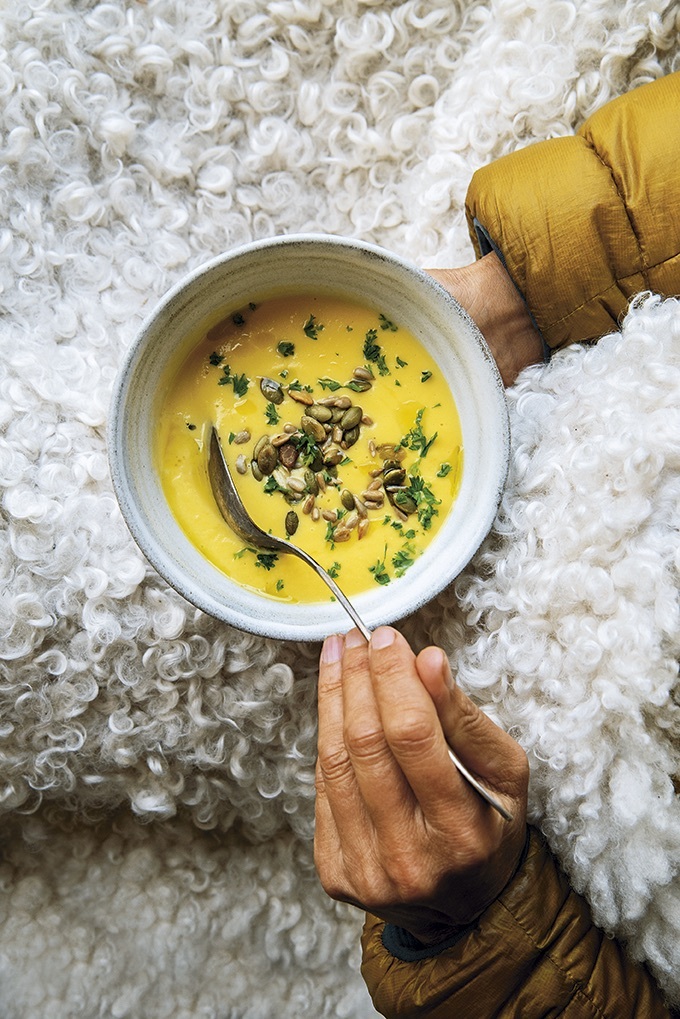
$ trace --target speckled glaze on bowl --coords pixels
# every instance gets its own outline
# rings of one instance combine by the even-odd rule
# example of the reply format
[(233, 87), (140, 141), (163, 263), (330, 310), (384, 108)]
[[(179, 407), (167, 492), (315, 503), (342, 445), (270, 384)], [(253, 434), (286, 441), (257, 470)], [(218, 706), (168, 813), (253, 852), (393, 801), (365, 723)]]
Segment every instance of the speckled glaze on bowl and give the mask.
[(167, 294), (140, 329), (115, 382), (109, 434), (109, 456), (115, 491), (128, 527), (145, 556), (169, 584), (200, 609), (239, 628), (276, 639), (318, 640), (333, 632), (345, 632), (352, 624), (338, 603), (288, 604), (243, 588), (206, 560), (186, 537), (169, 510), (154, 463), (154, 428), (163, 377), (169, 363), (180, 363), (190, 346), (226, 315), (249, 301), (260, 301), (273, 292), (322, 292), (342, 295), (378, 309), (388, 308), (392, 318), (413, 333), (433, 356), (448, 381), (460, 414), (464, 451), (464, 467), (459, 496), (436, 536), (404, 577), (352, 599), (369, 628), (401, 619), (435, 596), (465, 567), (492, 525), (505, 483), (509, 456), (509, 424), (504, 389), (495, 364), (479, 330), (454, 299), (425, 272), (381, 248), (345, 238), (322, 235), (291, 235), (250, 244), (213, 260), (184, 278)]

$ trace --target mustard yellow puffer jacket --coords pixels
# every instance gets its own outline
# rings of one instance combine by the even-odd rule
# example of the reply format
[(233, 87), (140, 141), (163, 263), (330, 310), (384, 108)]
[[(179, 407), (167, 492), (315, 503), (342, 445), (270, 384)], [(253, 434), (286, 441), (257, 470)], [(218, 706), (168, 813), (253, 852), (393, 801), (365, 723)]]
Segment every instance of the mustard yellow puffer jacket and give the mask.
[(503, 259), (513, 281), (525, 299), (546, 344), (553, 350), (571, 342), (595, 339), (617, 328), (631, 297), (647, 289), (668, 297), (680, 294), (680, 72), (638, 88), (604, 106), (586, 121), (575, 136), (556, 138), (526, 147), (474, 173), (465, 203), (472, 237), (478, 256), (495, 247)]
[[(550, 348), (597, 337), (616, 329), (632, 295), (647, 288), (667, 296), (680, 294), (680, 73), (640, 88), (608, 104), (587, 121), (576, 136), (542, 142), (508, 156), (474, 174), (467, 200), (470, 228), (479, 256), (494, 248), (499, 253)], [(471, 928), (438, 949), (421, 949), (407, 934), (368, 915), (363, 936), (363, 974), (377, 1008), (384, 1016), (414, 1019), (518, 1019), (667, 1019), (672, 1015), (648, 970), (630, 960), (623, 948), (593, 925), (587, 903), (575, 894), (538, 833), (532, 829), (525, 858), (511, 883)]]

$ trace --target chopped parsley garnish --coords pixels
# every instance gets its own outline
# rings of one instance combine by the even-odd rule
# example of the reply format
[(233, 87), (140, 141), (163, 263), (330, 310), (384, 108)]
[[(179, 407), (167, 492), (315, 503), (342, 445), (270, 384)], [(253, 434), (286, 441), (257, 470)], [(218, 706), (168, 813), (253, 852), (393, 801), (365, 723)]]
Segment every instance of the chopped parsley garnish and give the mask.
[(277, 581), (276, 586), (276, 590), (280, 592), (284, 589), (284, 582), (280, 577)]
[[(234, 558), (241, 558), (247, 552), (252, 553), (256, 558), (255, 566), (263, 568), (268, 571), (273, 569), (279, 557), (277, 553), (258, 552), (256, 549), (247, 546), (234, 553)], [(277, 583), (277, 589), (279, 589)]]
[(437, 477), (444, 478), (449, 474), (452, 469), (452, 464), (447, 462), (442, 463), (437, 473)]
[(303, 330), (308, 337), (313, 340), (318, 340), (318, 333), (324, 329), (323, 324), (318, 323), (314, 315), (310, 314), (309, 318), (303, 327)]
[(271, 553), (261, 552), (256, 554), (256, 567), (261, 567), (268, 571), (274, 568), (275, 565), (278, 560), (278, 553)]
[(393, 332), (398, 331), (398, 326), (387, 318), (384, 314), (380, 313), (379, 318), (381, 324), (380, 326), (382, 330), (389, 330)]
[(405, 361), (398, 356), (397, 356), (395, 360), (396, 360), (396, 364), (400, 367), (404, 367), (408, 366), (408, 362)]
[(290, 441), (296, 448), (306, 464), (311, 464), (319, 454), (319, 447), (315, 439), (306, 433), (301, 432), (291, 435)]
[(341, 383), (326, 376), (317, 380), (322, 389), (327, 389), (333, 392), (337, 391), (339, 389), (343, 387)]
[(424, 530), (430, 530), (433, 516), (438, 515), (436, 506), (440, 505), (441, 500), (436, 499), (433, 492), (426, 484), (422, 477), (409, 475), (409, 488), (404, 492), (396, 492), (395, 497), (395, 503), (398, 507), (401, 498), (410, 497), (417, 505), (417, 514), (419, 522)]
[(327, 570), (328, 575), (333, 579), (337, 579), (339, 575), (341, 569), (341, 565), (339, 562), (335, 561)]
[(280, 492), (287, 493), (287, 489), (279, 485), (273, 475), (270, 475), (267, 479), (263, 486), (263, 491), (268, 494), (272, 494), (276, 492)]
[(415, 550), (412, 544), (407, 542), (403, 548), (395, 553), (392, 559), (392, 564), (395, 569), (395, 575), (398, 577), (402, 576), (410, 566), (412, 566), (415, 560)]
[(422, 420), (425, 408), (421, 408), (417, 413), (414, 425), (402, 439), (399, 445), (404, 448), (408, 448), (419, 454), (420, 457), (425, 457), (437, 437), (438, 433), (437, 431), (428, 440), (422, 428)]
[(428, 381), (432, 376), (432, 371), (426, 370), (421, 371), (421, 383)]
[(218, 380), (218, 385), (223, 385), (232, 384), (234, 392), (237, 397), (241, 397), (245, 396), (250, 385), (250, 381), (247, 376), (243, 373), (239, 375), (232, 375), (229, 364), (222, 364), (223, 375)]
[(280, 341), (277, 345), (277, 351), (284, 357), (294, 356), (295, 351), (295, 346), (293, 343), (286, 341)]
[(363, 354), (366, 360), (376, 364), (381, 375), (386, 375), (390, 373), (380, 346), (376, 341), (377, 337), (377, 329), (369, 329), (366, 333), (363, 348)]
[(334, 535), (335, 525), (345, 516), (346, 512), (345, 510), (338, 510), (336, 520), (327, 522), (326, 532), (324, 537), (326, 541), (330, 543), (331, 550), (335, 550)]
[(237, 312), (232, 316), (232, 320), (235, 325), (240, 326), (245, 325), (245, 319), (241, 312)]
[(266, 405), (265, 414), (267, 422), (272, 425), (276, 425), (280, 420), (280, 416), (278, 413), (274, 404), (270, 402)]
[(385, 556), (387, 553), (387, 546), (385, 546), (385, 552), (382, 560), (378, 560), (373, 566), (369, 567), (369, 572), (373, 574), (373, 577), (376, 583), (382, 586), (390, 583), (390, 577), (386, 570), (385, 560)]
[(288, 384), (288, 389), (299, 392), (304, 391), (311, 393), (313, 392), (313, 388), (308, 385), (302, 385), (298, 379), (295, 379), (294, 381)]
[(210, 354), (209, 359), (209, 363), (213, 366), (219, 366), (225, 358), (220, 354), (214, 351)]

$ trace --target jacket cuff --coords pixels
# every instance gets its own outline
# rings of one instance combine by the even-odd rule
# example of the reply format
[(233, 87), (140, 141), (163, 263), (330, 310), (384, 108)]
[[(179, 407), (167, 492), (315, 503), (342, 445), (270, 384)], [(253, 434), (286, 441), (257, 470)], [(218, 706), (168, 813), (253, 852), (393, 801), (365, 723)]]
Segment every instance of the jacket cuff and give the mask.
[(502, 256), (512, 281), (523, 296), (547, 345), (553, 350), (569, 343), (592, 340), (617, 329), (632, 297), (647, 288), (668, 297), (680, 289), (680, 210), (677, 157), (680, 146), (680, 118), (676, 115), (680, 96), (680, 72), (637, 88), (607, 104), (588, 119), (575, 136), (547, 139), (514, 152), (475, 172), (465, 202), (471, 239), (479, 256), (484, 248), (474, 224), (476, 219)]
[(383, 945), (384, 922), (369, 914), (364, 928), (362, 972), (377, 1011), (389, 1019), (449, 1019), (453, 1014), (478, 1019), (498, 1014), (521, 1015), (526, 1019), (565, 1012), (577, 1019), (633, 1019), (644, 1014), (645, 1019), (668, 1019), (670, 1013), (650, 973), (627, 957), (621, 945), (607, 938), (593, 923), (587, 903), (573, 891), (538, 832), (531, 828), (527, 859), (498, 899), (488, 907), (471, 930), (435, 955), (408, 962), (395, 956)]

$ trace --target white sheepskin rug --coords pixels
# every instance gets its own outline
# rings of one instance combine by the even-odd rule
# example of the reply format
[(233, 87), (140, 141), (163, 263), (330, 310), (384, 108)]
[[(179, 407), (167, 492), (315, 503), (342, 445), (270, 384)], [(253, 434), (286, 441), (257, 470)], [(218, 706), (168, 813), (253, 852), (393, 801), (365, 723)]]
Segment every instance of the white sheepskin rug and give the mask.
[[(157, 299), (187, 271), (245, 241), (294, 231), (331, 232), (376, 242), (423, 265), (462, 265), (472, 258), (461, 205), (473, 170), (509, 150), (573, 130), (604, 101), (680, 66), (679, 5), (669, 0), (110, 0), (6, 0), (0, 13), (0, 886), (0, 1015), (5, 1019), (367, 1019), (375, 1015), (358, 972), (359, 912), (330, 902), (317, 883), (312, 864), (316, 644), (280, 644), (241, 633), (194, 610), (150, 569), (127, 533), (113, 496), (106, 457), (106, 425), (113, 378), (138, 325)], [(514, 454), (508, 488), (493, 531), (463, 577), (402, 627), (417, 647), (434, 639), (448, 649), (463, 686), (526, 746), (533, 767), (531, 813), (603, 926), (649, 963), (669, 995), (680, 1003), (680, 701), (677, 675), (680, 476), (680, 306), (648, 296), (637, 301), (618, 334), (527, 371), (509, 395)]]

